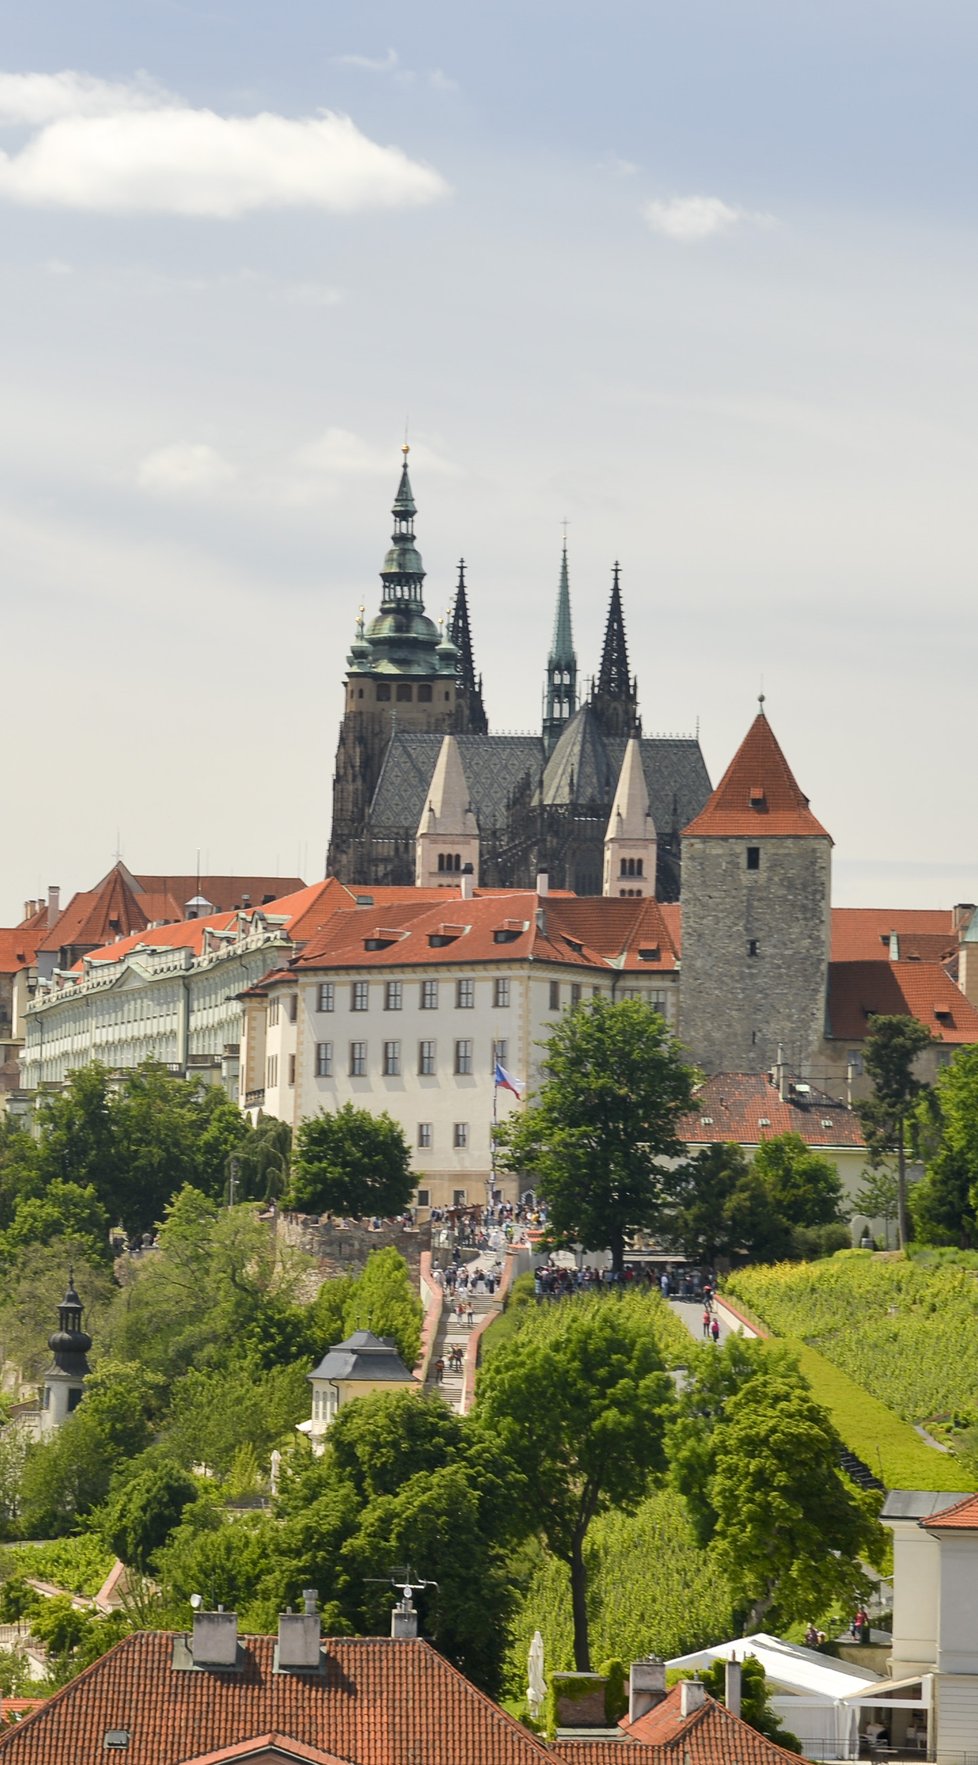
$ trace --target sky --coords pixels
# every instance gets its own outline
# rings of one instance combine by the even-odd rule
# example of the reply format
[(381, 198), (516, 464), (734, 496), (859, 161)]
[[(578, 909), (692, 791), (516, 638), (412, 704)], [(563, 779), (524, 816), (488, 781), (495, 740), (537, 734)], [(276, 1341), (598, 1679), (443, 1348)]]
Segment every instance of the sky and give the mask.
[(406, 426), (429, 611), (441, 617), (465, 555), (475, 649), (494, 730), (536, 730), (565, 530), (579, 668), (595, 672), (616, 557), (646, 734), (698, 732), (717, 781), (754, 716), (758, 693), (813, 810), (833, 835), (837, 904), (942, 906), (977, 896), (978, 842), (972, 739), (978, 458), (978, 189), (973, 156), (978, 10), (970, 0), (494, 0), (493, 5), (144, 0), (36, 0), (5, 17), (0, 75), (0, 638), (5, 763), (0, 923), (16, 923), (27, 896), (93, 886), (119, 853), (140, 872), (242, 873), (323, 874), (345, 658), (360, 603), (374, 611)]

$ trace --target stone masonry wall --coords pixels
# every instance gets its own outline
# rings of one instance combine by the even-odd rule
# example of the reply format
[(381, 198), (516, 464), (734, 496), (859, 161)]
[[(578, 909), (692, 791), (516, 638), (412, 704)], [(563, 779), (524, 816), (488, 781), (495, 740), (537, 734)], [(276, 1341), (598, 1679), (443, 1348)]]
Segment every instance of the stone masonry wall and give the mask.
[(315, 1259), (323, 1279), (361, 1272), (371, 1251), (394, 1246), (405, 1259), (415, 1281), (419, 1281), (421, 1252), (431, 1248), (430, 1225), (426, 1224), (414, 1230), (384, 1225), (376, 1231), (356, 1226), (339, 1226), (332, 1222), (322, 1222), (313, 1216), (279, 1213), (276, 1226), (280, 1242), (298, 1248)]
[[(831, 849), (829, 840), (816, 837), (740, 839), (696, 836), (683, 841), (682, 880), (683, 938), (679, 1034), (692, 1059), (707, 1072), (727, 1071), (758, 1072), (772, 1068), (781, 1043), (788, 1069), (800, 1076), (810, 1074), (824, 1034), (830, 930)], [(747, 846), (759, 846), (759, 869), (747, 869)], [(749, 955), (750, 940), (756, 940), (757, 955)]]

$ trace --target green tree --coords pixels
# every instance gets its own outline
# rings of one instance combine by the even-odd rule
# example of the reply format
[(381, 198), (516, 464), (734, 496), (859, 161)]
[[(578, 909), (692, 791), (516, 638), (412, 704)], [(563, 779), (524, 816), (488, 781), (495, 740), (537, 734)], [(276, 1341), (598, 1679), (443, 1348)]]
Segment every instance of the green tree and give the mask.
[(188, 1474), (172, 1461), (158, 1459), (147, 1462), (116, 1491), (96, 1517), (99, 1530), (114, 1553), (127, 1565), (144, 1573), (152, 1569), (156, 1554), (180, 1521), (187, 1506), (198, 1499), (198, 1486)]
[(0, 1117), (0, 1230), (5, 1229), (11, 1221), (15, 1204), (22, 1195), (36, 1193), (39, 1185), (38, 1167), (39, 1163), (38, 1146), (31, 1134), (22, 1128), (5, 1112)]
[(84, 1398), (51, 1439), (32, 1446), (26, 1459), (21, 1486), (22, 1528), (27, 1537), (56, 1537), (73, 1530), (76, 1522), (106, 1500), (114, 1473), (127, 1461), (139, 1455), (149, 1444), (152, 1418), (159, 1405), (160, 1382), (138, 1365), (103, 1363), (87, 1382)]
[(663, 1436), (673, 1391), (642, 1309), (641, 1296), (586, 1296), (539, 1313), (488, 1362), (480, 1377), (475, 1421), (513, 1465), (512, 1507), (521, 1510), (525, 1533), (538, 1532), (570, 1572), (576, 1667), (590, 1670), (584, 1543), (593, 1518), (610, 1507), (634, 1509), (664, 1465)]
[(392, 1245), (371, 1253), (362, 1273), (355, 1283), (348, 1303), (344, 1323), (347, 1332), (365, 1328), (378, 1336), (394, 1339), (403, 1362), (410, 1370), (417, 1361), (420, 1349), (423, 1308), (404, 1259)]
[(753, 1159), (753, 1169), (764, 1181), (773, 1207), (788, 1227), (816, 1227), (840, 1220), (843, 1216), (843, 1187), (833, 1160), (811, 1150), (799, 1134), (783, 1132), (760, 1145)]
[(360, 1501), (367, 1502), (379, 1496), (395, 1495), (410, 1477), (428, 1473), (462, 1458), (466, 1436), (459, 1416), (437, 1397), (420, 1396), (413, 1390), (401, 1390), (389, 1393), (375, 1392), (341, 1408), (328, 1433), (327, 1452), (336, 1473), (351, 1485)]
[(21, 1195), (15, 1203), (10, 1223), (0, 1235), (0, 1261), (8, 1266), (15, 1264), (26, 1246), (66, 1239), (89, 1261), (109, 1260), (108, 1217), (93, 1188), (54, 1178), (45, 1188), (42, 1195)]
[(8, 1361), (19, 1368), (25, 1381), (39, 1380), (52, 1355), (47, 1341), (56, 1324), (57, 1308), (65, 1292), (69, 1268), (73, 1266), (77, 1289), (84, 1303), (86, 1328), (100, 1344), (110, 1305), (118, 1293), (110, 1270), (103, 1261), (92, 1261), (82, 1240), (60, 1239), (47, 1244), (29, 1243), (3, 1272), (0, 1288), (0, 1361)]
[(347, 1103), (334, 1113), (323, 1112), (302, 1122), (297, 1130), (288, 1205), (300, 1211), (326, 1212), (341, 1215), (391, 1217), (405, 1210), (415, 1186), (410, 1154), (401, 1128), (386, 1111), (376, 1115)]
[(717, 1431), (724, 1418), (728, 1403), (752, 1380), (776, 1372), (784, 1380), (794, 1380), (803, 1389), (802, 1377), (788, 1350), (780, 1345), (730, 1335), (720, 1348), (698, 1346), (691, 1350), (686, 1376), (667, 1435), (667, 1453), (671, 1483), (682, 1494), (699, 1545), (706, 1546), (713, 1537), (717, 1517), (710, 1499), (710, 1482), (716, 1467)]
[(897, 1217), (900, 1248), (906, 1248), (911, 1233), (907, 1193), (906, 1164), (907, 1137), (916, 1127), (916, 1108), (925, 1086), (913, 1071), (920, 1053), (935, 1040), (927, 1026), (910, 1016), (874, 1015), (864, 1049), (864, 1068), (873, 1085), (873, 1096), (856, 1106), (866, 1140), (871, 1165), (877, 1169), (888, 1157), (897, 1156)]
[(932, 1092), (918, 1103), (917, 1120), (927, 1155), (924, 1179), (912, 1190), (910, 1202), (915, 1231), (926, 1244), (953, 1244), (966, 1249), (978, 1248), (978, 1046), (959, 1049), (951, 1063), (939, 1073)]
[(165, 1445), (178, 1463), (186, 1467), (203, 1464), (221, 1481), (229, 1475), (236, 1456), (243, 1446), (252, 1446), (266, 1474), (272, 1449), (290, 1439), (296, 1424), (309, 1414), (310, 1400), (305, 1363), (273, 1368), (260, 1375), (246, 1360), (205, 1369), (189, 1368), (176, 1385), (164, 1433)]
[(543, 1084), (529, 1108), (513, 1115), (498, 1131), (497, 1140), (510, 1169), (532, 1175), (547, 1205), (551, 1230), (560, 1240), (581, 1242), (590, 1250), (609, 1248), (615, 1271), (622, 1272), (626, 1240), (635, 1230), (659, 1227), (672, 1178), (663, 1160), (678, 1158), (683, 1149), (676, 1132), (679, 1117), (692, 1105), (694, 1075), (660, 1015), (641, 1000), (608, 1001), (600, 997), (563, 1015), (546, 1043)]
[(714, 1144), (677, 1167), (672, 1175), (662, 1234), (670, 1246), (680, 1250), (691, 1262), (711, 1267), (743, 1245), (735, 1202), (746, 1181), (749, 1168), (744, 1152), (736, 1144)]
[[(898, 1187), (896, 1174), (889, 1166), (881, 1164), (876, 1168), (868, 1167), (863, 1171), (861, 1186), (853, 1197), (852, 1208), (854, 1214), (863, 1215), (869, 1220), (882, 1219), (888, 1248), (890, 1226), (897, 1216), (898, 1204)], [(923, 1185), (918, 1185), (912, 1194), (912, 1209), (916, 1223), (917, 1190)], [(917, 1235), (926, 1238), (926, 1234), (921, 1228), (917, 1228)]]
[(867, 1597), (869, 1585), (863, 1563), (881, 1563), (885, 1541), (877, 1516), (880, 1499), (871, 1492), (858, 1492), (840, 1470), (841, 1442), (826, 1413), (798, 1381), (767, 1374), (750, 1380), (728, 1400), (714, 1435), (714, 1468), (707, 1495), (715, 1516), (714, 1549), (735, 1597), (744, 1603), (746, 1631), (759, 1630), (770, 1613), (782, 1626), (837, 1602), (849, 1606)]
[(61, 1092), (43, 1094), (38, 1102), (36, 1116), (39, 1133), (38, 1179), (45, 1185), (55, 1180), (93, 1188), (113, 1218), (119, 1217), (113, 1203), (126, 1182), (112, 1120), (108, 1069), (97, 1062), (71, 1072)]

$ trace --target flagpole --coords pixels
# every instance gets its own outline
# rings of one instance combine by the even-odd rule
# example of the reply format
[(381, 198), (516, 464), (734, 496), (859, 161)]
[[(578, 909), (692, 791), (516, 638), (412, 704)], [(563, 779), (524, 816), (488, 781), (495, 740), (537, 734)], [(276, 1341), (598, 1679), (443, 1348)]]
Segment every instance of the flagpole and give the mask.
[(496, 1077), (496, 1064), (494, 1059), (492, 1124), (491, 1137), (489, 1188), (487, 1203), (487, 1212), (491, 1209), (494, 1203), (496, 1157), (495, 1144), (495, 1129), (497, 1122), (497, 1101), (498, 1085)]

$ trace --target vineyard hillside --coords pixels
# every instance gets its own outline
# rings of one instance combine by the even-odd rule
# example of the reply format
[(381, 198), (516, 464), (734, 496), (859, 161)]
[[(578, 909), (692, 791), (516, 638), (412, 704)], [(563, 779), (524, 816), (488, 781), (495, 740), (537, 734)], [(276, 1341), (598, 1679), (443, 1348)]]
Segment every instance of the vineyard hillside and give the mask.
[[(729, 1278), (726, 1289), (776, 1335), (804, 1343), (909, 1424), (962, 1431), (978, 1424), (978, 1272), (961, 1262), (932, 1264), (901, 1256), (878, 1256), (868, 1252), (846, 1252), (816, 1264), (745, 1268)], [(956, 1488), (956, 1482), (939, 1481), (930, 1487)], [(942, 1455), (945, 1478), (949, 1463)], [(818, 1374), (813, 1363), (805, 1372)]]

